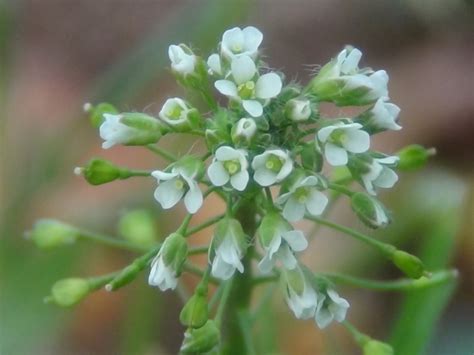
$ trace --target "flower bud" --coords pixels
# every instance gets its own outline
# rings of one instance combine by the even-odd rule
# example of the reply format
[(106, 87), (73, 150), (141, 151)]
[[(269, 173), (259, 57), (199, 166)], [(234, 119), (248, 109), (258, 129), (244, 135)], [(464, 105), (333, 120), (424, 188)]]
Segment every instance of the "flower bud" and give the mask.
[(171, 267), (175, 271), (177, 275), (181, 275), (182, 267), (187, 258), (188, 252), (188, 248), (186, 240), (181, 234), (175, 233), (171, 233), (166, 239), (160, 251), (165, 265)]
[(195, 328), (199, 328), (203, 326), (208, 320), (208, 312), (207, 293), (207, 289), (206, 289), (200, 285), (197, 289), (195, 294), (187, 301), (180, 314), (180, 320), (181, 324), (187, 327)]
[(200, 328), (195, 329), (190, 327), (185, 333), (183, 343), (180, 349), (181, 352), (185, 354), (200, 354), (209, 352), (220, 343), (220, 332), (214, 320), (208, 320), (205, 325)]
[(232, 140), (234, 144), (242, 143), (247, 145), (251, 142), (255, 135), (257, 131), (257, 125), (254, 119), (250, 118), (242, 118), (233, 126), (231, 134)]
[(104, 115), (105, 113), (114, 115), (119, 113), (117, 109), (112, 105), (108, 103), (100, 103), (95, 106), (87, 102), (84, 106), (84, 111), (89, 114), (89, 118), (92, 126), (97, 128), (103, 123), (104, 119)]
[(106, 160), (98, 158), (93, 158), (95, 159), (91, 159), (85, 167), (78, 167), (73, 170), (76, 175), (83, 175), (87, 182), (93, 185), (99, 185), (110, 182), (114, 181), (114, 180), (126, 178), (130, 176), (125, 169), (123, 170)]
[(369, 339), (362, 347), (363, 351), (363, 355), (393, 355), (394, 353), (393, 348), (388, 344), (373, 339)]
[(384, 206), (376, 199), (372, 197), (367, 194), (361, 192), (357, 192), (352, 196), (351, 201), (351, 206), (353, 210), (362, 222), (368, 227), (376, 229), (382, 227), (386, 227), (390, 222), (390, 218)]
[(163, 121), (174, 129), (178, 131), (187, 131), (191, 129), (199, 126), (199, 122), (200, 118), (198, 111), (190, 106), (183, 100), (179, 98), (169, 98), (164, 104), (159, 114), (159, 116)]
[(420, 145), (415, 144), (402, 148), (397, 154), (400, 159), (399, 159), (397, 167), (399, 170), (404, 171), (416, 170), (424, 166), (427, 162), (428, 158), (436, 154), (436, 150), (433, 148), (427, 149)]
[(53, 219), (39, 219), (34, 225), (32, 230), (27, 235), (36, 245), (39, 249), (49, 249), (64, 245), (70, 244), (74, 243), (79, 236), (79, 232), (75, 228), (71, 226)]
[(90, 285), (86, 279), (78, 278), (68, 278), (56, 282), (53, 286), (51, 290), (51, 296), (46, 299), (47, 302), (51, 301), (59, 306), (64, 307), (69, 307), (74, 305), (81, 301), (90, 291)]
[(286, 117), (290, 120), (295, 122), (299, 122), (308, 120), (311, 116), (312, 112), (311, 102), (309, 100), (302, 98), (303, 99), (296, 98), (290, 100), (286, 103), (285, 110)]
[(105, 150), (117, 144), (130, 145), (128, 146), (141, 145), (145, 145), (155, 143), (160, 139), (164, 128), (160, 121), (155, 118), (143, 113), (122, 113), (117, 115), (105, 113), (104, 116), (105, 120), (100, 127), (100, 135), (104, 142), (102, 146)]
[(190, 48), (183, 44), (178, 45), (170, 45), (168, 51), (169, 58), (171, 62), (171, 67), (174, 73), (181, 76), (185, 77), (195, 72), (197, 58), (191, 50)]
[(391, 258), (394, 264), (409, 277), (414, 279), (418, 279), (427, 273), (421, 260), (417, 257), (404, 251), (400, 250), (396, 250), (392, 255)]
[(134, 210), (123, 215), (119, 222), (118, 228), (121, 236), (125, 239), (137, 245), (140, 245), (144, 247), (149, 247), (156, 244), (156, 238), (158, 234), (157, 227), (154, 217), (148, 210)]

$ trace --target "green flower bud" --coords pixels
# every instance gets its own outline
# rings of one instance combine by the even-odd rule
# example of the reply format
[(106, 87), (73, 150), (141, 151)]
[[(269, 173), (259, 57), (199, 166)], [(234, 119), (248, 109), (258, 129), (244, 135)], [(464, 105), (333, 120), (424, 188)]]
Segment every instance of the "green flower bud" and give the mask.
[(387, 226), (391, 221), (388, 213), (383, 205), (376, 199), (372, 197), (367, 194), (360, 192), (358, 192), (351, 196), (351, 206), (353, 210), (362, 222), (368, 227), (376, 229), (381, 227), (383, 228)]
[(89, 113), (90, 121), (92, 126), (97, 128), (103, 123), (104, 119), (103, 115), (104, 113), (111, 114), (119, 114), (118, 110), (112, 105), (108, 103), (100, 103), (95, 106), (87, 102), (84, 106), (84, 112)]
[(202, 287), (198, 286), (195, 294), (187, 301), (180, 314), (180, 320), (181, 324), (187, 327), (198, 328), (202, 327), (207, 322), (208, 318), (207, 288)]
[(179, 159), (173, 166), (183, 171), (186, 176), (192, 177), (196, 180), (201, 179), (205, 171), (205, 167), (204, 162), (200, 159), (194, 156), (190, 155), (186, 155)]
[(85, 167), (78, 167), (73, 170), (76, 175), (83, 175), (87, 182), (93, 185), (100, 185), (106, 183), (111, 182), (118, 179), (124, 179), (129, 177), (130, 173), (126, 170), (122, 169), (118, 167), (112, 163), (106, 160), (98, 158), (94, 158), (89, 161)]
[(188, 248), (186, 240), (181, 234), (173, 233), (168, 236), (164, 242), (160, 252), (162, 256), (165, 265), (170, 267), (175, 270), (177, 275), (180, 275), (183, 265), (187, 258), (188, 252)]
[(268, 212), (263, 218), (258, 229), (259, 240), (261, 244), (264, 249), (268, 249), (270, 246), (276, 235), (280, 235), (279, 230), (292, 230), (291, 225), (281, 216), (279, 212)]
[(68, 278), (56, 282), (53, 286), (51, 290), (51, 296), (47, 298), (47, 302), (51, 301), (59, 306), (64, 307), (69, 307), (74, 305), (81, 301), (90, 291), (90, 285), (86, 279), (78, 278)]
[(391, 258), (394, 264), (409, 277), (414, 279), (418, 279), (427, 273), (421, 260), (417, 257), (404, 251), (400, 250), (396, 250), (392, 255)]
[(232, 112), (225, 110), (219, 110), (211, 119), (206, 121), (207, 127), (205, 131), (205, 138), (207, 146), (212, 151), (216, 150), (218, 146), (232, 142), (230, 132), (232, 127), (231, 122), (235, 122), (237, 118)]
[(212, 350), (219, 344), (220, 340), (220, 332), (214, 320), (208, 320), (205, 325), (200, 328), (196, 329), (190, 328), (185, 332), (184, 337), (183, 343), (180, 350), (184, 354), (199, 354), (206, 353)]
[(300, 154), (302, 164), (304, 168), (316, 172), (320, 172), (322, 169), (324, 161), (323, 157), (319, 149), (315, 149), (314, 144), (309, 143), (304, 145), (302, 150)]
[(394, 353), (393, 348), (388, 344), (373, 339), (369, 339), (363, 346), (363, 355), (393, 355)]
[(119, 221), (118, 227), (120, 235), (125, 239), (135, 244), (144, 246), (145, 247), (149, 247), (156, 244), (156, 238), (158, 234), (157, 226), (154, 217), (150, 211), (146, 210), (134, 210), (125, 214)]
[(234, 144), (238, 144), (249, 145), (255, 136), (257, 132), (257, 125), (254, 119), (250, 118), (242, 118), (232, 127), (231, 136)]
[(288, 101), (285, 106), (285, 114), (287, 118), (291, 121), (297, 122), (306, 121), (311, 117), (313, 110), (311, 101), (307, 99), (303, 98), (296, 98)]
[(49, 249), (64, 245), (70, 244), (74, 243), (79, 236), (79, 232), (74, 227), (53, 219), (41, 219), (35, 223), (32, 230), (28, 232), (27, 237), (32, 239), (38, 248), (43, 249)]
[(425, 165), (430, 157), (436, 154), (436, 150), (433, 148), (427, 149), (420, 145), (414, 144), (403, 148), (397, 154), (400, 159), (399, 160), (397, 167), (400, 171), (407, 171), (419, 169)]

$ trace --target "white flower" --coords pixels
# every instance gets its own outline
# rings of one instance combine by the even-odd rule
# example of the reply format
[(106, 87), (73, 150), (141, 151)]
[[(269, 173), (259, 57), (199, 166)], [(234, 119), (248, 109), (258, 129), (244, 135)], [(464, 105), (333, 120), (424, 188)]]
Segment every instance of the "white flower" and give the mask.
[(242, 141), (249, 143), (255, 135), (257, 131), (257, 125), (254, 119), (250, 118), (242, 118), (236, 123), (232, 129), (232, 139), (235, 144)]
[(375, 72), (369, 69), (359, 69), (358, 65), (361, 58), (362, 54), (357, 48), (352, 49), (345, 49), (340, 52), (337, 57), (323, 67), (318, 75), (313, 81), (312, 85), (315, 92), (322, 100), (329, 100), (341, 105), (361, 105), (370, 103), (380, 98), (386, 99), (388, 96), (387, 84), (389, 79), (387, 74), (383, 69)]
[(217, 80), (214, 85), (220, 93), (230, 98), (242, 103), (243, 108), (253, 117), (258, 117), (262, 115), (263, 111), (263, 105), (259, 100), (264, 101), (277, 96), (280, 92), (282, 87), (282, 83), (281, 79), (277, 74), (272, 72), (262, 75), (256, 81), (255, 78), (257, 71), (255, 64), (251, 58), (247, 56), (240, 56), (232, 60), (231, 65), (231, 73), (233, 80)]
[(284, 205), (283, 212), (283, 216), (290, 221), (297, 221), (302, 219), (307, 210), (311, 215), (316, 216), (320, 215), (324, 210), (328, 203), (328, 199), (325, 194), (318, 190), (319, 181), (317, 177), (313, 176), (307, 176), (299, 179), (291, 186), (288, 192), (281, 195), (277, 198), (276, 202), (281, 205)]
[(307, 248), (308, 243), (302, 231), (294, 230), (290, 224), (286, 221), (277, 213), (268, 213), (263, 219), (258, 229), (259, 239), (262, 246), (265, 251), (265, 255), (258, 265), (262, 273), (270, 273), (277, 260), (280, 260), (285, 269), (291, 270), (297, 266), (297, 261), (293, 253), (302, 251)]
[(396, 156), (391, 156), (383, 158), (374, 158), (371, 163), (369, 167), (369, 171), (366, 173), (361, 175), (361, 179), (368, 193), (372, 195), (376, 195), (376, 190), (375, 192), (374, 186), (382, 188), (392, 188), (398, 180), (397, 174), (390, 168), (385, 164), (391, 165), (396, 163), (400, 159)]
[(296, 318), (301, 319), (308, 319), (314, 317), (317, 306), (317, 295), (313, 288), (308, 283), (304, 275), (299, 267), (292, 270), (282, 270), (282, 276), (286, 279), (285, 281), (286, 301), (289, 307), (293, 312)]
[(207, 172), (211, 181), (214, 186), (222, 186), (226, 184), (230, 181), (231, 186), (238, 191), (243, 191), (247, 186), (249, 179), (247, 156), (247, 153), (241, 149), (237, 149), (227, 146), (222, 146), (217, 149), (213, 161), (210, 165)]
[(122, 115), (120, 114), (112, 114), (104, 113), (103, 116), (105, 120), (100, 126), (99, 131), (100, 136), (104, 141), (101, 148), (108, 149), (117, 144), (126, 144), (134, 134), (135, 130), (133, 128), (126, 125), (120, 122)]
[(236, 270), (243, 274), (244, 268), (241, 259), (243, 258), (246, 247), (246, 237), (240, 224), (237, 220), (227, 218), (220, 221), (216, 228), (214, 236), (213, 243), (215, 246), (215, 255), (212, 261), (212, 265), (211, 272), (213, 276), (222, 280), (226, 280), (232, 277)]
[(315, 316), (315, 320), (319, 328), (322, 329), (326, 327), (334, 320), (341, 322), (345, 319), (347, 311), (349, 307), (349, 303), (344, 299), (339, 296), (334, 290), (328, 289), (325, 294), (319, 294), (319, 299), (317, 308)]
[(148, 281), (149, 285), (154, 286), (158, 286), (161, 291), (165, 291), (169, 289), (175, 289), (178, 281), (177, 276), (171, 265), (166, 266), (161, 253), (158, 254), (153, 260), (151, 265), (151, 269)]
[(215, 54), (210, 55), (207, 61), (207, 64), (209, 68), (209, 73), (212, 75), (216, 74), (218, 75), (222, 75), (222, 65), (220, 57), (218, 54), (214, 53)]
[(385, 100), (381, 98), (376, 101), (374, 106), (368, 111), (364, 113), (361, 117), (362, 122), (367, 125), (367, 126), (376, 130), (399, 130), (403, 127), (397, 124), (398, 117), (400, 112), (400, 108), (395, 104), (384, 101)]
[(236, 27), (225, 31), (222, 38), (221, 47), (221, 53), (228, 58), (233, 58), (237, 56), (248, 55), (246, 56), (255, 57), (258, 51), (258, 49), (263, 39), (263, 34), (256, 28), (252, 26), (249, 26), (243, 29)]
[(312, 112), (311, 103), (309, 100), (297, 99), (292, 99), (287, 102), (286, 107), (286, 113), (288, 118), (293, 121), (298, 122), (308, 120)]
[(168, 98), (159, 113), (159, 116), (163, 121), (172, 126), (179, 126), (188, 125), (189, 121), (189, 114), (193, 109), (183, 100), (179, 98)]
[(182, 46), (174, 45), (170, 45), (168, 51), (169, 58), (171, 62), (171, 66), (174, 71), (180, 74), (185, 76), (194, 72), (196, 63), (196, 56), (193, 54), (186, 53)]
[(288, 153), (288, 152), (278, 149), (270, 149), (259, 155), (255, 156), (252, 162), (252, 167), (255, 171), (254, 176), (254, 180), (260, 185), (265, 187), (281, 181), (289, 175), (293, 169), (293, 162)]
[(159, 202), (163, 209), (169, 209), (176, 205), (184, 195), (184, 202), (188, 212), (194, 214), (202, 206), (203, 200), (203, 196), (198, 184), (195, 180), (195, 174), (189, 172), (184, 167), (174, 166), (170, 173), (158, 170), (152, 172), (152, 176), (156, 178), (159, 185), (158, 186), (154, 193), (155, 199)]
[(361, 129), (363, 125), (356, 123), (347, 124), (341, 123), (336, 123), (336, 124), (322, 128), (317, 132), (317, 137), (324, 146), (324, 153), (328, 163), (334, 166), (339, 166), (346, 165), (348, 161), (348, 156), (347, 152), (356, 153), (362, 153), (368, 150), (370, 146), (370, 138), (369, 134)]

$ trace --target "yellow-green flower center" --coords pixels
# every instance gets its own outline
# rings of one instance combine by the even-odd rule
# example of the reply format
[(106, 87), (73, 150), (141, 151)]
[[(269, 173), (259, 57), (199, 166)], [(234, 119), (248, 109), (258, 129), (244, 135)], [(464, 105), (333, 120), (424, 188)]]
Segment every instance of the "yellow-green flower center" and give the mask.
[(308, 200), (309, 194), (309, 189), (306, 187), (300, 187), (296, 189), (294, 193), (294, 196), (298, 202), (302, 204), (306, 202)]
[(237, 160), (228, 160), (223, 163), (224, 167), (229, 174), (232, 175), (233, 175), (240, 171), (241, 167), (240, 162)]
[(176, 120), (180, 119), (183, 109), (183, 108), (176, 104), (169, 108), (166, 113), (169, 119)]
[(348, 140), (349, 139), (345, 130), (337, 129), (333, 131), (330, 136), (331, 140), (335, 143), (340, 143), (338, 144), (346, 143)]
[(254, 97), (255, 89), (255, 83), (252, 81), (246, 81), (248, 82), (239, 85), (238, 88), (238, 94), (240, 98), (245, 99), (250, 99)]
[(180, 179), (176, 179), (174, 184), (176, 188), (176, 189), (181, 190), (183, 189), (185, 185), (183, 181)]
[(265, 163), (265, 166), (267, 169), (277, 173), (280, 171), (283, 165), (283, 163), (281, 159), (278, 156), (274, 155), (270, 155), (267, 159)]

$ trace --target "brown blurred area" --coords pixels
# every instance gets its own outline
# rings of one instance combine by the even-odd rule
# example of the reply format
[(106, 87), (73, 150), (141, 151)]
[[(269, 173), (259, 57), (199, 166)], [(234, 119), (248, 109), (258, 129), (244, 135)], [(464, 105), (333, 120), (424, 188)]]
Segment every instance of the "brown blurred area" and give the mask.
[[(74, 166), (84, 164), (91, 156), (100, 156), (133, 168), (161, 167), (163, 163), (143, 149), (118, 147), (107, 151), (100, 149), (100, 140), (81, 112), (83, 103), (91, 99), (95, 80), (152, 34), (159, 36), (168, 33), (167, 28), (179, 12), (190, 15), (196, 7), (207, 5), (205, 1), (125, 0), (116, 1), (26, 0), (12, 2), (7, 8), (13, 19), (6, 65), (9, 71), (5, 110), (5, 159), (11, 168), (3, 172), (3, 189), (0, 193), (1, 200), (15, 200), (21, 188), (15, 180), (41, 169), (33, 163), (39, 151), (57, 148), (48, 143), (62, 144), (66, 153), (60, 171), (50, 181), (46, 170), (45, 182), (38, 190), (32, 191), (18, 228), (25, 230), (39, 217), (50, 216), (79, 223), (91, 229), (112, 224), (124, 209), (146, 206), (158, 210), (152, 199), (153, 181), (137, 179), (93, 188), (72, 174)], [(472, 2), (457, 0), (350, 1), (334, 0), (264, 0), (250, 2), (249, 16), (240, 23), (229, 23), (228, 27), (253, 24), (264, 32), (263, 49), (270, 65), (285, 72), (288, 79), (306, 80), (313, 65), (324, 64), (347, 43), (360, 48), (364, 54), (363, 65), (384, 69), (390, 74), (390, 97), (401, 109), (402, 132), (386, 133), (375, 138), (374, 147), (390, 154), (407, 144), (416, 143), (436, 147), (438, 154), (432, 163), (434, 168), (447, 170), (465, 185), (464, 222), (456, 238), (458, 245), (453, 264), (461, 270), (462, 282), (443, 319), (455, 316), (466, 306), (472, 317), (474, 272), (473, 224), (474, 216), (474, 43), (473, 39), (474, 21)], [(37, 354), (116, 354), (121, 343), (120, 336), (125, 323), (139, 321), (128, 318), (124, 308), (131, 293), (147, 286), (134, 285), (115, 294), (97, 293), (80, 305), (59, 330), (58, 342), (43, 341)], [(326, 334), (315, 329), (314, 323), (295, 321), (279, 297), (275, 297), (276, 315), (283, 354), (356, 354), (350, 339), (341, 327), (331, 327)], [(347, 290), (347, 297), (353, 299), (350, 317), (375, 335), (383, 338), (387, 332), (382, 315), (393, 316), (394, 296)], [(142, 309), (161, 319), (159, 328), (150, 330), (166, 334), (159, 346), (154, 343), (148, 354), (171, 354), (181, 344), (181, 330), (177, 317), (181, 303), (170, 294), (160, 295), (153, 289), (152, 296), (161, 305), (155, 310)], [(318, 236), (315, 244), (305, 257), (308, 263), (321, 270), (338, 269), (340, 256), (358, 261), (365, 250), (327, 232), (328, 239)], [(167, 71), (157, 82), (115, 104), (123, 110), (156, 112), (165, 98), (182, 93)], [(119, 268), (131, 259), (128, 255), (90, 248), (86, 258), (73, 267), (76, 274), (100, 274)], [(183, 214), (165, 212), (162, 233), (170, 232)], [(199, 150), (192, 142), (175, 142), (167, 140), (163, 143), (178, 151)], [(332, 212), (331, 218), (354, 224), (347, 209), (342, 207)], [(213, 199), (196, 219), (203, 219), (222, 207)], [(19, 250), (33, 247), (17, 237), (12, 242)], [(210, 236), (208, 230), (195, 239), (198, 246)], [(338, 349), (330, 349), (331, 337), (338, 339)], [(188, 277), (186, 283), (190, 291), (196, 280)], [(182, 37), (180, 41), (188, 43), (188, 38)]]

